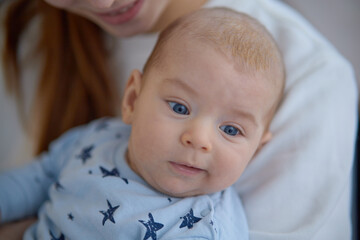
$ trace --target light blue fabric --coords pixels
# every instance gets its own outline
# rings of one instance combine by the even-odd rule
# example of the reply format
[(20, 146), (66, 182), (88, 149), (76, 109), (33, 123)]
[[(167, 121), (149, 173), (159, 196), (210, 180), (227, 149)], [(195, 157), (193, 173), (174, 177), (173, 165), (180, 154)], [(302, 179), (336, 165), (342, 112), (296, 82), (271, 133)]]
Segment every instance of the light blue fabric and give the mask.
[(243, 208), (237, 193), (231, 188), (214, 194), (185, 198), (175, 198), (167, 196), (155, 190), (129, 168), (124, 157), (127, 147), (127, 142), (130, 131), (130, 127), (115, 119), (101, 119), (86, 126), (75, 129), (69, 132), (52, 145), (48, 154), (42, 155), (38, 161), (24, 168), (0, 176), (0, 204), (3, 220), (7, 221), (34, 213), (40, 205), (39, 220), (27, 230), (24, 239), (202, 239), (248, 239), (248, 228)]

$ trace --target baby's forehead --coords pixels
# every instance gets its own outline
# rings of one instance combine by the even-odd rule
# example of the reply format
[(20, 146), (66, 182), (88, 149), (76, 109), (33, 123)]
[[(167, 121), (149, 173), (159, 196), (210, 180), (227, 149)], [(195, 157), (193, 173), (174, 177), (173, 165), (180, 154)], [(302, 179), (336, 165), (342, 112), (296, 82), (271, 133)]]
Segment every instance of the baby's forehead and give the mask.
[[(273, 38), (263, 25), (253, 18), (245, 14), (233, 11), (228, 9), (217, 8), (215, 9), (203, 9), (180, 19), (171, 25), (160, 35), (159, 40), (151, 57), (149, 62), (162, 62), (166, 56), (179, 54), (183, 54), (187, 48), (202, 45), (206, 45), (207, 49), (215, 49), (219, 55), (223, 55), (230, 59), (241, 71), (251, 75), (259, 75), (263, 78), (271, 82), (276, 88), (283, 89), (285, 75), (284, 67), (281, 54)], [(279, 96), (283, 91), (279, 90)]]
[(283, 68), (282, 58), (278, 48), (273, 38), (263, 25), (251, 17), (245, 14), (223, 9), (206, 10), (199, 11), (183, 19), (167, 30), (160, 36), (159, 47), (167, 48), (165, 46), (171, 46), (173, 41), (188, 41), (194, 44), (203, 44), (208, 43), (209, 48), (214, 48), (219, 50), (228, 55), (233, 57), (233, 60), (256, 71), (267, 71), (275, 68)]
[[(225, 45), (221, 45), (214, 41), (209, 41), (200, 37), (189, 34), (184, 34), (178, 37), (170, 39), (163, 48), (163, 50), (160, 58), (162, 62), (172, 62), (174, 58), (178, 58), (179, 55), (186, 56), (181, 60), (185, 62), (189, 59), (196, 57), (192, 53), (197, 52), (196, 48), (202, 49), (201, 55), (207, 54), (210, 57), (204, 60), (207, 61), (211, 61), (216, 59), (219, 66), (224, 65), (231, 65), (237, 71), (239, 75), (247, 75), (249, 79), (254, 79), (255, 84), (264, 85), (273, 84), (275, 78), (281, 78), (278, 72), (280, 67), (275, 68), (268, 66), (260, 66), (262, 64), (262, 57), (251, 59), (245, 59), (247, 54), (251, 54), (250, 50), (242, 55), (239, 53), (236, 54), (232, 51), (231, 46), (227, 47)], [(227, 81), (238, 81), (235, 78)], [(206, 71), (206, 69), (202, 69), (202, 71)], [(267, 59), (267, 56), (263, 57)], [(219, 84), (222, 83), (220, 80)]]

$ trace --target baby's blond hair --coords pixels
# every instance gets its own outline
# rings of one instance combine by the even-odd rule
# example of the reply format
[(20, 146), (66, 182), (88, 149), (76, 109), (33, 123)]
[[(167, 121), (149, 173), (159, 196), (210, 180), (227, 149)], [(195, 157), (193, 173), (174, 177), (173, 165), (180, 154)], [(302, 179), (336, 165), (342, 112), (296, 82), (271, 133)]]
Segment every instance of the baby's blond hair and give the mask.
[(285, 69), (282, 57), (279, 49), (274, 39), (264, 26), (255, 19), (244, 13), (237, 12), (226, 8), (204, 8), (180, 18), (165, 29), (160, 35), (157, 43), (151, 55), (144, 68), (144, 74), (150, 66), (161, 66), (161, 55), (165, 53), (165, 46), (171, 47), (169, 43), (173, 39), (177, 39), (186, 37), (186, 40), (200, 40), (201, 43), (208, 43), (221, 52), (232, 58), (240, 69), (248, 74), (261, 74), (261, 76), (272, 83), (277, 93), (278, 98), (276, 100), (270, 114), (271, 118), (275, 112), (281, 100), (285, 83)]

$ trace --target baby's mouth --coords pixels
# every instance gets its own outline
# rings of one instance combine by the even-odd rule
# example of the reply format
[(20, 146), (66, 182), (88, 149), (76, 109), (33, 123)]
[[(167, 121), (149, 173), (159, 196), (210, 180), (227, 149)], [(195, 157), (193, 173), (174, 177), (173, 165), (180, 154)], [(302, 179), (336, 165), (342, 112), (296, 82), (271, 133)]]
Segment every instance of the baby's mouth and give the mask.
[(198, 174), (204, 172), (205, 170), (186, 164), (173, 162), (170, 162), (170, 164), (175, 171), (181, 175), (189, 176), (193, 176)]

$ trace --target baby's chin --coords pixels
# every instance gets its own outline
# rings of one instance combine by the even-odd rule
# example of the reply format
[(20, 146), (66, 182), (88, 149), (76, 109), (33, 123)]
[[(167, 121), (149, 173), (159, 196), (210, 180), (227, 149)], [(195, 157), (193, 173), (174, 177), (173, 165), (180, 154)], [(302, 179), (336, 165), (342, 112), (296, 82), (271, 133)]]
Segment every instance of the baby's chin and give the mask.
[(203, 193), (196, 191), (192, 192), (166, 192), (165, 194), (171, 197), (179, 198), (194, 197), (201, 195), (209, 194), (207, 193)]
[(200, 178), (200, 180), (196, 179), (191, 179), (179, 177), (174, 177), (164, 176), (166, 177), (159, 176), (155, 176), (151, 175), (151, 177), (145, 178), (144, 176), (144, 180), (154, 189), (161, 193), (171, 197), (181, 198), (188, 197), (192, 197), (200, 195), (206, 195), (214, 193), (223, 190), (226, 186), (215, 185), (215, 186), (205, 179)]
[(207, 192), (203, 190), (197, 189), (177, 189), (176, 187), (168, 189), (169, 188), (154, 188), (158, 191), (171, 197), (179, 198), (192, 197), (214, 193), (216, 191), (211, 192)]

